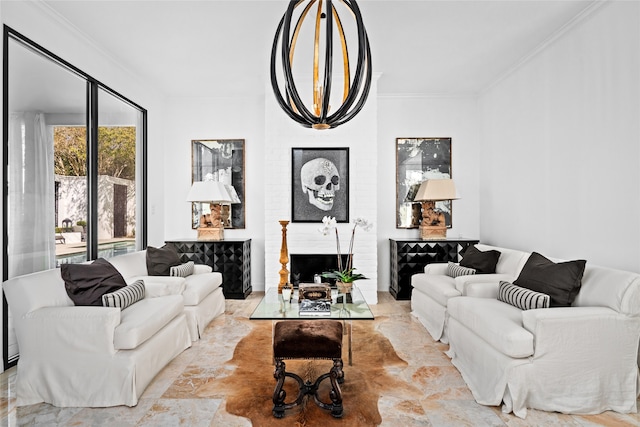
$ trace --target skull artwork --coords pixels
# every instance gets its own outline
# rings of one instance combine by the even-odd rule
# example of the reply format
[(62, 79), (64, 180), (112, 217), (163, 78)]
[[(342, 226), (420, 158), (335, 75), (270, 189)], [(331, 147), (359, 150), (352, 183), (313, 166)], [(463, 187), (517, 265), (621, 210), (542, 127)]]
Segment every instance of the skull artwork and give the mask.
[(324, 211), (328, 211), (333, 208), (335, 192), (340, 189), (340, 178), (338, 170), (334, 163), (325, 158), (316, 158), (305, 163), (301, 169), (301, 182), (303, 192), (308, 194), (308, 199), (309, 203)]

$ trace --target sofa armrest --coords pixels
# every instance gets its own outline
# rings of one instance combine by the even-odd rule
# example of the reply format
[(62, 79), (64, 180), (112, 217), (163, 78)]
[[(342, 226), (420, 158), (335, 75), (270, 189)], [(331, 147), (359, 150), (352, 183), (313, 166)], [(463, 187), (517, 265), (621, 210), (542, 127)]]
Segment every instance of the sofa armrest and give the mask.
[(456, 289), (463, 295), (468, 296), (487, 298), (496, 298), (498, 291), (500, 281), (504, 281), (511, 282), (516, 279), (512, 275), (506, 274), (492, 273), (494, 274), (480, 274), (460, 276), (455, 278)]
[(28, 357), (32, 355), (45, 354), (55, 357), (71, 353), (80, 354), (112, 354), (116, 352), (114, 345), (114, 330), (120, 324), (121, 312), (119, 308), (114, 308), (94, 306), (68, 306), (66, 307), (44, 307), (28, 313), (20, 319), (16, 319), (16, 327), (21, 356)]
[(430, 263), (425, 266), (424, 271), (426, 274), (439, 275), (446, 275), (448, 263)]
[(557, 308), (526, 310), (522, 312), (523, 326), (529, 331), (534, 334), (535, 342), (534, 358), (548, 357), (552, 354), (560, 355), (575, 362), (579, 360), (589, 365), (596, 364), (612, 364), (632, 362), (634, 366), (637, 362), (637, 350), (640, 337), (640, 317), (627, 316), (605, 307), (555, 307)]
[(194, 266), (194, 270), (193, 274), (199, 274), (210, 273), (213, 271), (211, 266), (206, 265), (202, 264), (195, 264)]

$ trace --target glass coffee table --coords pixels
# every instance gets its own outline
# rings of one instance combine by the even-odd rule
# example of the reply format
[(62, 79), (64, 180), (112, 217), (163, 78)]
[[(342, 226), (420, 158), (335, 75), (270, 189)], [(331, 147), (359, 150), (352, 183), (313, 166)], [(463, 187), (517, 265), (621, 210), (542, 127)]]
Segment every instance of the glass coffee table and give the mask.
[(284, 302), (281, 294), (278, 294), (276, 287), (269, 288), (260, 302), (253, 312), (250, 317), (251, 320), (280, 320), (305, 319), (309, 320), (320, 319), (327, 319), (342, 320), (348, 335), (348, 357), (349, 365), (352, 365), (352, 320), (374, 320), (374, 316), (370, 308), (358, 288), (354, 286), (349, 293), (341, 293), (336, 289), (331, 289), (332, 297), (331, 311), (329, 315), (300, 315), (299, 311), (298, 296), (298, 291), (296, 288), (292, 295), (291, 302)]

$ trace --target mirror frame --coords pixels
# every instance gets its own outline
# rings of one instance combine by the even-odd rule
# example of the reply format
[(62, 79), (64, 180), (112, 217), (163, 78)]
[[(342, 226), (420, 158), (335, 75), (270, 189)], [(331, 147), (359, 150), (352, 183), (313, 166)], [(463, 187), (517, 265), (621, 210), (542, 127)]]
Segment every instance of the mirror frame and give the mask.
[[(427, 137), (425, 138), (396, 138), (396, 228), (410, 229), (419, 227), (421, 218), (421, 203), (413, 201), (421, 182), (427, 179), (434, 179), (451, 178), (451, 153), (452, 137)], [(444, 210), (447, 228), (452, 228), (452, 201), (437, 201), (435, 207)]]
[[(223, 205), (223, 217), (229, 220), (223, 221), (225, 229), (244, 229), (246, 213), (245, 186), (245, 139), (196, 139), (191, 141), (191, 148), (192, 182), (204, 180), (207, 173), (212, 173), (214, 179), (233, 185), (241, 203)], [(191, 224), (192, 229), (198, 228), (201, 215), (209, 211), (209, 204), (193, 202)], [(198, 149), (199, 145), (209, 149), (211, 153), (211, 158), (204, 160)]]

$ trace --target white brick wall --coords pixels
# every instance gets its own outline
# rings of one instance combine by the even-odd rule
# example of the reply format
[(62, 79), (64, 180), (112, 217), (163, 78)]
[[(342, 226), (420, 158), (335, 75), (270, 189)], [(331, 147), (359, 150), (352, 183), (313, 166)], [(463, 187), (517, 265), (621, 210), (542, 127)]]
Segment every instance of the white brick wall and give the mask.
[[(358, 272), (367, 276), (369, 280), (358, 281), (357, 285), (362, 291), (367, 301), (372, 304), (377, 302), (377, 191), (376, 187), (377, 167), (377, 95), (377, 85), (374, 81), (365, 107), (353, 120), (337, 128), (323, 131), (304, 128), (289, 118), (276, 103), (274, 97), (266, 96), (265, 101), (266, 126), (265, 139), (265, 169), (267, 178), (264, 183), (265, 193), (269, 195), (265, 202), (265, 288), (277, 286), (279, 279), (278, 273), (281, 267), (279, 260), (282, 237), (280, 220), (291, 220), (291, 148), (296, 147), (323, 147), (330, 148), (349, 147), (349, 223), (338, 223), (342, 254), (347, 252), (354, 218), (363, 217), (374, 223), (373, 230), (366, 232), (358, 227), (354, 245), (354, 261)], [(287, 227), (287, 241), (289, 253), (319, 253), (334, 254), (336, 249), (334, 236), (324, 236), (317, 231), (319, 223), (290, 223)]]

